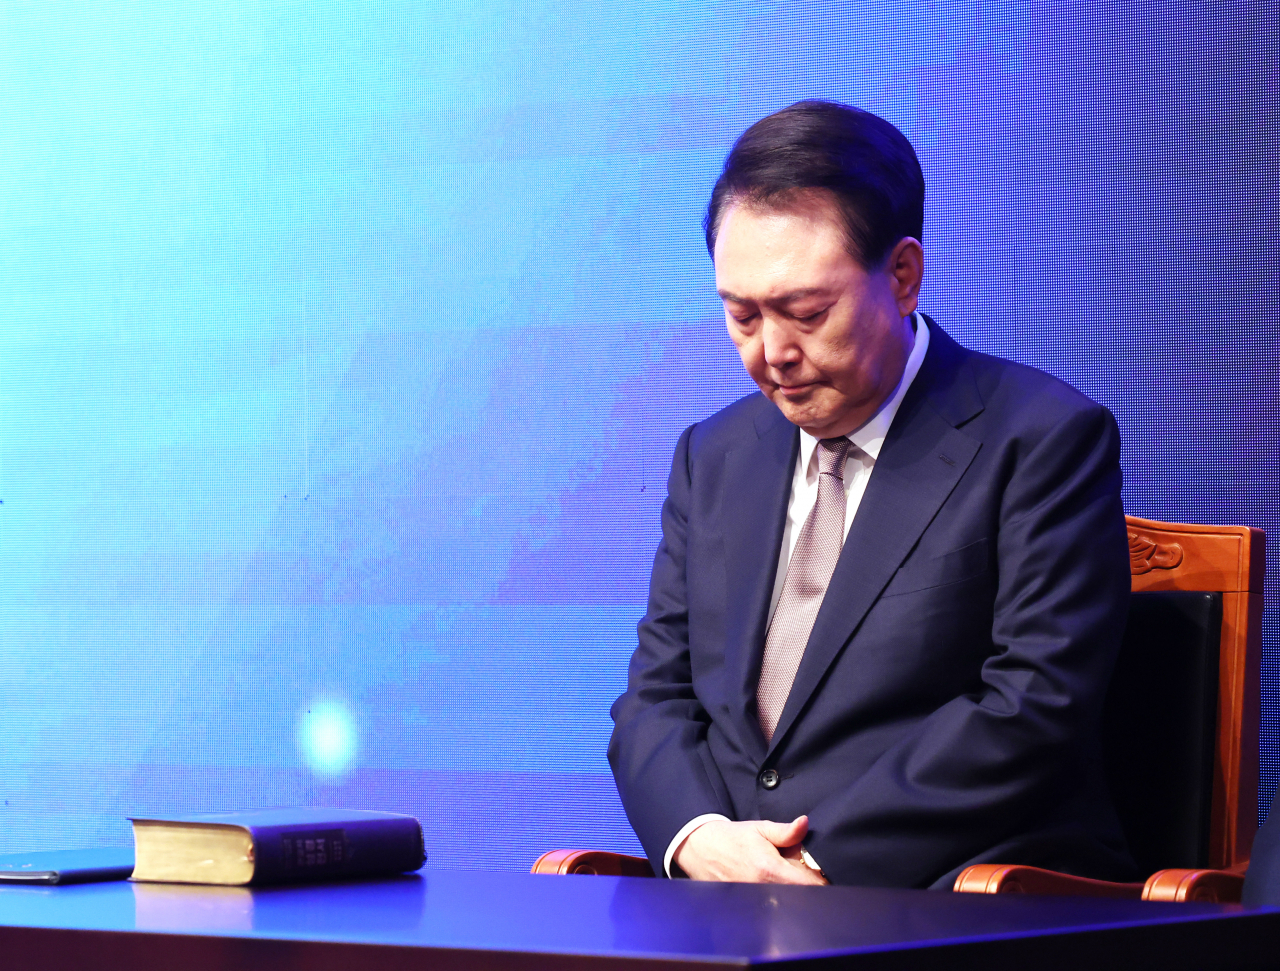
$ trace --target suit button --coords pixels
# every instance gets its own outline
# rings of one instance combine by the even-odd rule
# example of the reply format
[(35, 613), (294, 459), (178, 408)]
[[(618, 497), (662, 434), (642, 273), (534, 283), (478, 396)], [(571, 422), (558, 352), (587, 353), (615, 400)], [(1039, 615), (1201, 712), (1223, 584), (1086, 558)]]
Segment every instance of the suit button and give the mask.
[(766, 769), (759, 774), (759, 781), (762, 786), (769, 790), (775, 789), (780, 784), (780, 777), (777, 771), (773, 769)]

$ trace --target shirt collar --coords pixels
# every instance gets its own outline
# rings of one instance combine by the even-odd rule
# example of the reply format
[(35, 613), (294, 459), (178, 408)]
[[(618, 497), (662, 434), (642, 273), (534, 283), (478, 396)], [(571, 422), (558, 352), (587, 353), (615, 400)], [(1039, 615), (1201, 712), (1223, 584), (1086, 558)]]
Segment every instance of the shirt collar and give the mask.
[[(853, 444), (871, 456), (873, 460), (877, 459), (887, 433), (902, 401), (922, 365), (929, 343), (929, 330), (922, 315), (917, 311), (914, 315), (915, 327), (914, 342), (906, 363), (903, 374), (895, 390), (877, 412), (861, 427), (847, 435)], [(818, 439), (801, 429), (800, 434), (800, 467), (807, 469), (817, 445)]]

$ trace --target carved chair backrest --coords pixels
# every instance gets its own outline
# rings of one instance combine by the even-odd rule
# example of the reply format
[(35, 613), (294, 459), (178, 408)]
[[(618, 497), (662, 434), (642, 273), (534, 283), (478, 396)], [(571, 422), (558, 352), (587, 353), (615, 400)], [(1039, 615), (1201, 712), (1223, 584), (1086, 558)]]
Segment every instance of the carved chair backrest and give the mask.
[(1127, 518), (1133, 591), (1216, 591), (1221, 593), (1222, 617), (1219, 663), (1216, 749), (1214, 758), (1209, 867), (1223, 868), (1247, 861), (1257, 824), (1258, 750), (1260, 699), (1261, 622), (1265, 568), (1265, 538), (1262, 531), (1251, 527), (1166, 523), (1131, 517)]

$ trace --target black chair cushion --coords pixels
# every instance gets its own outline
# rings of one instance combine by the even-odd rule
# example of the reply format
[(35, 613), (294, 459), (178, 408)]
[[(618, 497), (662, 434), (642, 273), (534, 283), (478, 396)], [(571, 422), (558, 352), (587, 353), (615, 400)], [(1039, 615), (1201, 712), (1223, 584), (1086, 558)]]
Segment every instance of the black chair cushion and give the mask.
[(1144, 874), (1165, 868), (1207, 867), (1217, 714), (1218, 670), (1222, 608), (1220, 593), (1171, 591), (1133, 594), (1124, 641), (1106, 703), (1103, 738), (1108, 781), (1131, 853)]

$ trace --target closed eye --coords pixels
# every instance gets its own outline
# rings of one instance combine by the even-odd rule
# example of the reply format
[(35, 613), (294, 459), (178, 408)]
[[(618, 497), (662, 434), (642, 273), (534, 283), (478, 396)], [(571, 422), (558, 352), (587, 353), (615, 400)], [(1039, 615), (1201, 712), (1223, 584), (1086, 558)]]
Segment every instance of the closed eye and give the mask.
[(802, 323), (810, 323), (815, 321), (826, 313), (829, 308), (823, 308), (823, 309), (815, 313), (805, 316), (795, 316), (794, 319)]

